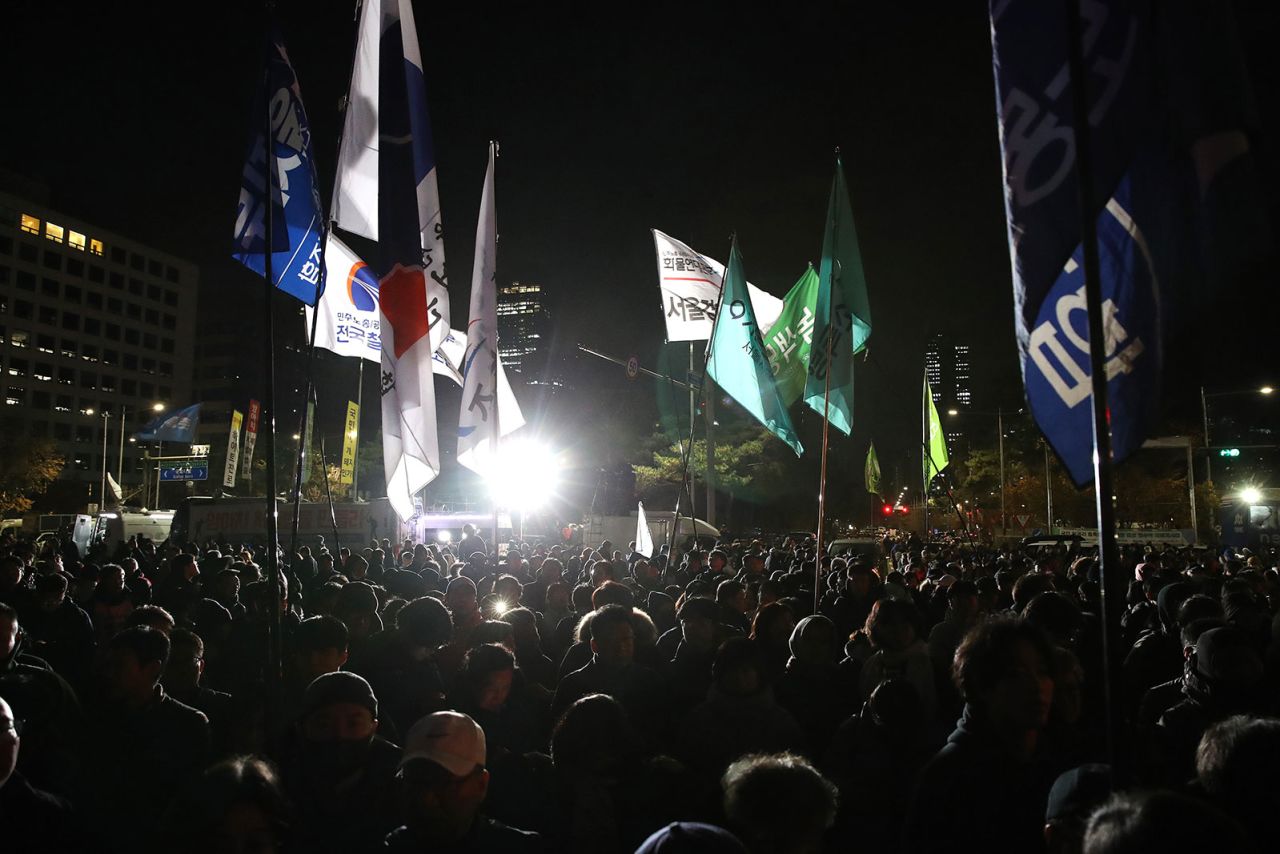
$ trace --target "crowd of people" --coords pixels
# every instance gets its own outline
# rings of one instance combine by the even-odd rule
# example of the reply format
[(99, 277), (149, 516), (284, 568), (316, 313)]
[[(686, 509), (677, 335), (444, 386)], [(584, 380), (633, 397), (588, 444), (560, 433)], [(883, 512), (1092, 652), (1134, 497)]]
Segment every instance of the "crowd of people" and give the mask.
[(122, 543), (110, 554), (80, 555), (69, 541), (36, 546), (8, 531), (0, 539), (0, 850), (7, 852), (634, 852), (1162, 852), (1278, 850), (1280, 747), (1280, 584), (1276, 555), (1128, 547), (1119, 569), (1130, 582), (1111, 681), (1105, 679), (1098, 560), (1063, 546), (1034, 550), (887, 534), (876, 553), (818, 558), (812, 538), (730, 539), (650, 559), (621, 544), (490, 547), (469, 529), (456, 544), (374, 541), (357, 548), (305, 545), (282, 559), (280, 585), (268, 581), (264, 549), (245, 543)]

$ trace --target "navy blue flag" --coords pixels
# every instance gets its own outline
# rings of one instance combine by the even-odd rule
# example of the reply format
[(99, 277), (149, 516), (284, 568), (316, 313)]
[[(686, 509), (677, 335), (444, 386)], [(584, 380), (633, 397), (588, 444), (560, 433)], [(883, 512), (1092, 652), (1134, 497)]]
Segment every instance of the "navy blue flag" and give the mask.
[[(1093, 480), (1091, 381), (1074, 140), (1066, 22), (1061, 5), (1033, 0), (990, 0), (993, 50), (1018, 339), (1027, 397), (1036, 422), (1078, 486)], [(1139, 215), (1135, 214), (1133, 171), (1142, 171), (1153, 128), (1153, 99), (1149, 97), (1150, 61), (1147, 3), (1101, 0), (1080, 5), (1094, 171), (1091, 199), (1097, 221), (1113, 457), (1118, 462), (1141, 446), (1157, 411), (1161, 363), (1161, 307), (1157, 267)], [(1145, 196), (1144, 209), (1154, 201)]]
[[(271, 244), (273, 285), (310, 306), (315, 306), (321, 281), (324, 220), (311, 148), (311, 133), (296, 77), (277, 33), (267, 65), (265, 89), (259, 91), (251, 117), (252, 133), (242, 179), (235, 226), (233, 257), (254, 271), (265, 276), (266, 233), (265, 214), (268, 194), (273, 205)], [(270, 154), (264, 136), (264, 122), (269, 110), (272, 137)], [(267, 184), (269, 164), (274, 164), (277, 177)], [(269, 96), (269, 107), (262, 102)]]
[(184, 443), (193, 443), (198, 425), (201, 404), (195, 404), (177, 411), (159, 415), (135, 434), (135, 438), (145, 441), (162, 441)]

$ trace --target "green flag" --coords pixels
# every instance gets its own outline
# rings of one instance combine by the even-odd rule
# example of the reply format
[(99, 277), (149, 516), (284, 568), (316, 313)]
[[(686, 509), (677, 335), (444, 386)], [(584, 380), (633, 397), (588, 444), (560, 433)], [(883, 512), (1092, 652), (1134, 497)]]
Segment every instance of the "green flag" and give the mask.
[(785, 297), (782, 312), (764, 336), (764, 343), (779, 394), (785, 406), (789, 406), (799, 399), (805, 388), (814, 321), (814, 310), (819, 282), (818, 276), (811, 264)]
[(881, 472), (873, 442), (871, 443), (866, 458), (864, 470), (865, 485), (868, 492), (879, 496), (881, 483)]
[(714, 381), (775, 435), (791, 447), (799, 457), (803, 449), (775, 385), (748, 293), (742, 262), (735, 238), (732, 243), (729, 261), (724, 273), (722, 290), (708, 351), (706, 372)]
[[(851, 432), (853, 396), (853, 355), (866, 347), (871, 331), (871, 324), (864, 272), (841, 162), (837, 156), (836, 171), (831, 191), (819, 273), (819, 286), (814, 312), (814, 332), (804, 397), (807, 404), (847, 435)], [(826, 402), (829, 384), (829, 410)]]
[(934, 477), (947, 467), (949, 460), (945, 437), (938, 413), (933, 401), (926, 376), (924, 382), (924, 406), (927, 413), (927, 436), (923, 438), (928, 455), (924, 462), (924, 475), (927, 482), (931, 482)]

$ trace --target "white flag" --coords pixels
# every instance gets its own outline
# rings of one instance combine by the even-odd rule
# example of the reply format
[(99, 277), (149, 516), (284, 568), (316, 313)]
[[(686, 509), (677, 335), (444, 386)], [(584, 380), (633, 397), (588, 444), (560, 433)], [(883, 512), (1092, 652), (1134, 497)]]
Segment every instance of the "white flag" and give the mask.
[[(433, 371), (440, 376), (447, 377), (460, 387), (465, 383), (460, 369), (465, 353), (465, 334), (458, 330), (451, 330), (435, 354), (433, 360)], [(511, 387), (499, 354), (498, 361), (498, 406), (501, 435), (504, 437), (525, 425), (521, 409)]]
[(636, 541), (635, 552), (647, 558), (652, 558), (654, 551), (654, 546), (642, 502), (638, 502)]
[[(380, 320), (378, 308), (378, 279), (369, 267), (344, 243), (330, 231), (325, 248), (325, 288), (318, 302), (315, 345), (340, 355), (362, 358), (375, 362), (381, 361)], [(305, 307), (306, 333), (310, 334), (313, 309)]]
[(108, 472), (107, 475), (107, 480), (108, 488), (118, 504), (122, 499), (122, 490), (120, 486), (116, 481), (112, 474)]
[(429, 291), (424, 271), (419, 267), (407, 268), (398, 264), (380, 282), (380, 307), (382, 338), (381, 369), (381, 403), (385, 470), (388, 501), (401, 520), (407, 520), (414, 513), (413, 496), (439, 474), (440, 466), (437, 434), (431, 337), (433, 323), (429, 308)]
[(461, 370), (464, 379), (458, 431), (458, 462), (482, 475), (487, 474), (495, 440), (495, 426), (500, 417), (496, 410), (498, 370), (496, 290), (496, 218), (494, 186), (495, 143), (490, 143), (488, 161), (478, 220), (466, 344)]
[[(431, 327), (433, 346), (438, 347), (449, 328), (449, 310), (436, 164), (425, 95), (425, 83), (411, 0), (364, 0), (361, 6), (358, 41), (339, 154), (339, 160), (331, 210), (334, 221), (343, 228), (386, 245), (389, 231), (401, 232), (397, 225), (416, 231), (420, 259), (414, 258), (425, 270), (429, 297), (428, 304), (445, 322)], [(380, 179), (385, 178), (414, 185), (415, 204), (396, 211), (398, 222), (379, 223)], [(382, 80), (383, 48), (390, 52), (385, 67), (401, 69), (405, 80)], [(406, 100), (383, 100), (380, 96), (383, 90), (402, 93)]]
[[(668, 341), (709, 340), (720, 297), (724, 267), (719, 262), (695, 251), (682, 242), (653, 229), (662, 301)], [(758, 326), (763, 332), (767, 332), (782, 312), (783, 300), (748, 283), (748, 289)]]

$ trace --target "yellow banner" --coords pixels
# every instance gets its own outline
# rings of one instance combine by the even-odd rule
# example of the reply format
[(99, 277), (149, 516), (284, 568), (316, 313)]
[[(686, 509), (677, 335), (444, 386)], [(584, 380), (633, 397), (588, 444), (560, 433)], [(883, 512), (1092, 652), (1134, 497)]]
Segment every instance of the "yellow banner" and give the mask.
[(347, 412), (340, 472), (340, 483), (347, 484), (353, 484), (357, 450), (359, 425), (359, 406), (354, 402), (349, 402)]

